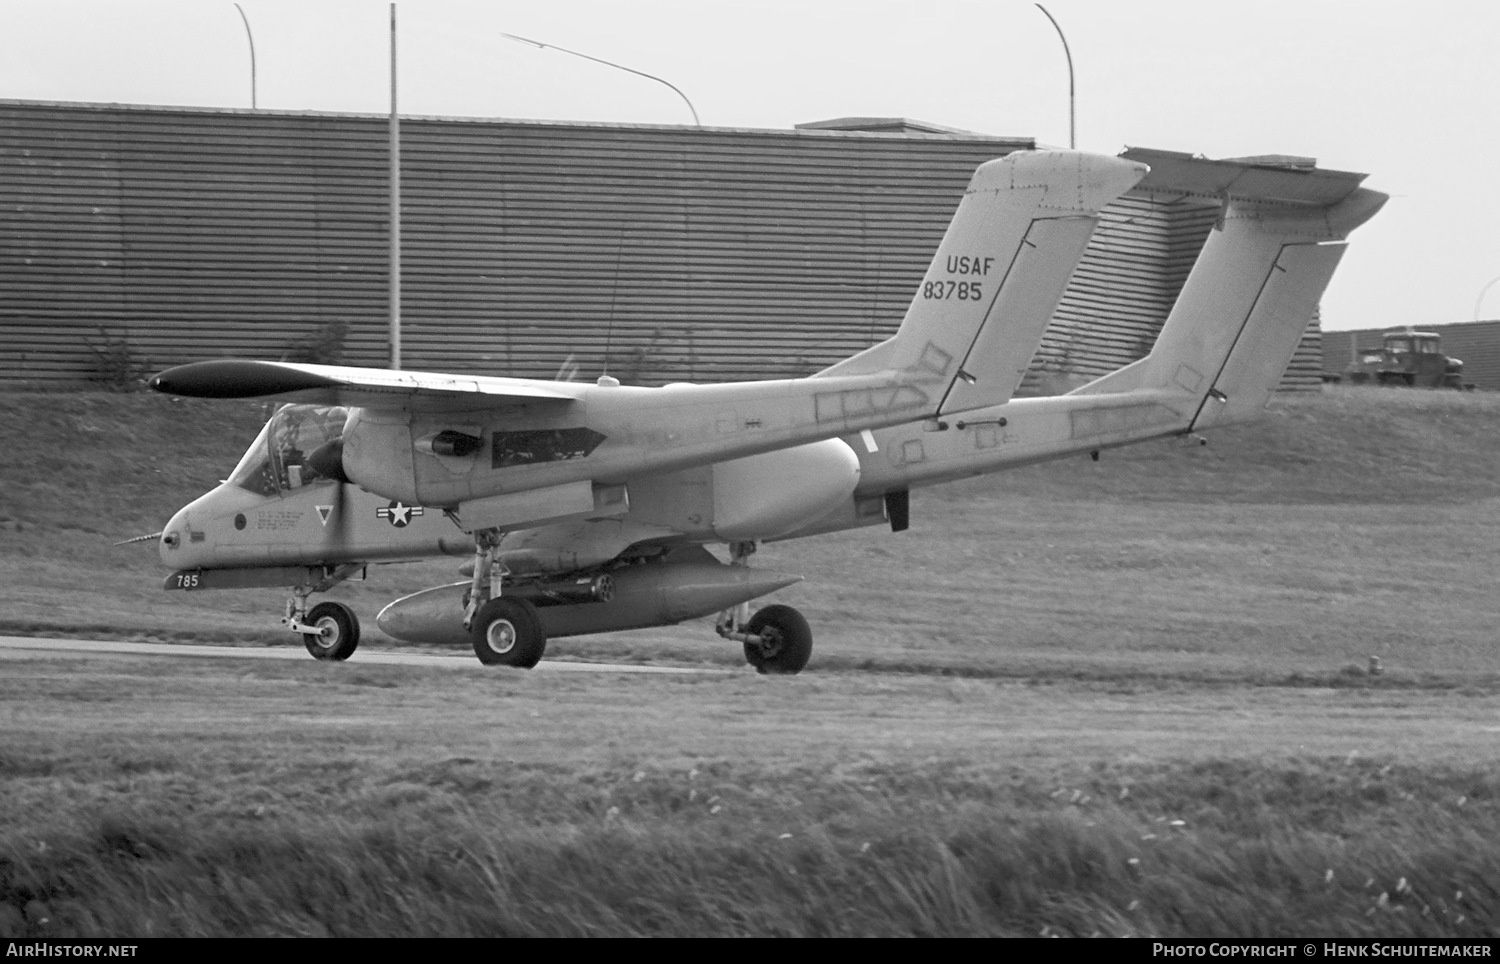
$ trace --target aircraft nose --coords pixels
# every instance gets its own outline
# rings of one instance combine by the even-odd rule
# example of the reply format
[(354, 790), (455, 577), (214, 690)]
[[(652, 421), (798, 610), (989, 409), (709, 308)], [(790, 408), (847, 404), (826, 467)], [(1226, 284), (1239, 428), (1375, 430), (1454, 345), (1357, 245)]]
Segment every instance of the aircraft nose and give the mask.
[(167, 566), (174, 569), (209, 568), (233, 563), (224, 556), (234, 546), (226, 546), (226, 538), (233, 543), (235, 534), (243, 532), (247, 525), (247, 515), (274, 500), (232, 484), (221, 484), (180, 509), (167, 524), (159, 541), (159, 556)]
[(165, 565), (174, 568), (185, 568), (183, 547), (191, 525), (191, 518), (186, 507), (177, 512), (163, 529), (158, 546), (160, 558)]

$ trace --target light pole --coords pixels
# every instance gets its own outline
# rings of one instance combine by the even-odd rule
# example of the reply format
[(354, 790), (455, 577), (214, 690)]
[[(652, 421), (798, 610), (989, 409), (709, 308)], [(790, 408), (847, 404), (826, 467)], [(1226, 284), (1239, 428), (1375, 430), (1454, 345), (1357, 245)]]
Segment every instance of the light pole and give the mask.
[(249, 45), (251, 72), (252, 102), (252, 109), (257, 109), (256, 76), (256, 58), (252, 32), (247, 16), (239, 3), (234, 4), (242, 19), (245, 28)]
[(398, 370), (402, 367), (401, 340), (401, 213), (399, 131), (399, 116), (397, 110), (397, 28), (396, 5), (393, 1), (390, 5), (390, 85), (389, 154), (390, 205), (389, 270), (389, 369)]
[(1070, 149), (1076, 149), (1076, 126), (1074, 70), (1070, 50), (1065, 36), (1058, 22), (1041, 4), (1036, 5), (1052, 24), (1057, 32), (1062, 42), (1067, 60), (1069, 79), (1069, 100), (1070, 134), (1069, 145)]
[(1500, 282), (1500, 276), (1497, 276), (1486, 283), (1481, 289), (1475, 303), (1473, 321), (1479, 321), (1484, 299), (1491, 287)]
[(665, 85), (682, 98), (692, 114), (695, 126), (702, 126), (695, 108), (685, 94), (673, 84), (660, 77), (616, 63), (569, 49), (519, 36), (501, 32), (500, 36), (506, 39), (531, 45), (541, 49), (551, 49), (643, 77)]

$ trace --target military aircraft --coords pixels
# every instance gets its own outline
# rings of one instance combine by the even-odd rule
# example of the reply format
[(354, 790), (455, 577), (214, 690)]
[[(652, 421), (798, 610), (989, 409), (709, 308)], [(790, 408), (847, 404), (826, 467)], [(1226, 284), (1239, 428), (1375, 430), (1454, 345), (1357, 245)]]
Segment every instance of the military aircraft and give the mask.
[[(1148, 357), (1060, 397), (1011, 399), (1104, 206), (1146, 174), (1141, 163), (1071, 152), (1017, 153), (979, 168), (896, 336), (806, 379), (631, 389), (604, 377), (592, 385), (246, 361), (201, 362), (162, 372), (151, 385), (174, 395), (287, 399), (225, 483), (178, 512), (160, 537), (168, 588), (193, 589), (257, 585), (292, 586), (283, 623), (319, 658), (344, 659), (357, 647), (359, 626), (348, 606), (326, 602), (308, 611), (306, 600), (377, 561), (474, 552), (469, 580), (399, 598), (377, 617), (383, 631), (407, 640), (469, 642), (482, 663), (530, 667), (540, 660), (548, 637), (669, 624), (719, 611), (718, 634), (743, 644), (747, 661), (763, 672), (798, 673), (811, 656), (812, 636), (806, 620), (792, 608), (773, 604), (750, 616), (748, 602), (799, 578), (746, 565), (759, 543), (885, 522), (898, 531), (907, 528), (911, 487), (1243, 420), (1263, 409), (1343, 251), (1343, 237), (1377, 211), (1386, 196), (1360, 188), (1330, 205), (1260, 205), (1229, 202)], [(703, 546), (727, 542), (731, 561), (725, 566)]]

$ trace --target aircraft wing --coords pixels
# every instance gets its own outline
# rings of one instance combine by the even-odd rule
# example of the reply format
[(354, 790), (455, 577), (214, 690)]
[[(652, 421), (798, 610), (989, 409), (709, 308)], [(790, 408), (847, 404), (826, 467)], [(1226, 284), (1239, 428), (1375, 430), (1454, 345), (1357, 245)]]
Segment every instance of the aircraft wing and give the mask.
[(168, 369), (149, 380), (151, 388), (172, 395), (215, 399), (266, 398), (288, 402), (306, 402), (370, 408), (393, 408), (415, 410), (475, 409), (511, 405), (569, 402), (579, 399), (583, 386), (523, 379), (446, 374), (252, 360), (227, 359), (192, 363)]

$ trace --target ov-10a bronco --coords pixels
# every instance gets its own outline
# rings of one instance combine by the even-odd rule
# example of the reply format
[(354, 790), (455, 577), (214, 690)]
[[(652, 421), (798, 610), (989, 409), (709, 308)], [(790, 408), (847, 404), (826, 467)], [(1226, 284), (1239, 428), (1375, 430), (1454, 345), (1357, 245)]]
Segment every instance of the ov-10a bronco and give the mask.
[[(800, 578), (747, 565), (760, 543), (883, 523), (907, 529), (912, 487), (1244, 420), (1263, 409), (1343, 252), (1345, 235), (1378, 211), (1386, 196), (1356, 187), (1333, 203), (1259, 205), (1230, 199), (1148, 357), (1059, 397), (1011, 399), (1105, 207), (1147, 173), (1146, 165), (1119, 158), (1057, 151), (1016, 153), (978, 168), (895, 336), (808, 378), (713, 385), (624, 386), (607, 377), (585, 384), (236, 360), (200, 362), (164, 371), (150, 382), (159, 392), (211, 398), (273, 398), (285, 401), (225, 483), (178, 511), (159, 538), (169, 588), (292, 587), (284, 622), (317, 658), (346, 659), (359, 643), (359, 623), (347, 605), (329, 601), (309, 609), (307, 599), (375, 563), (440, 554), (474, 554), (468, 579), (395, 600), (377, 618), (382, 631), (404, 640), (469, 643), (483, 663), (528, 667), (540, 661), (549, 637), (671, 624), (718, 612), (717, 633), (743, 645), (747, 661), (763, 672), (797, 673), (808, 663), (813, 638), (806, 620), (789, 606), (770, 605), (750, 615), (748, 602)], [(727, 565), (705, 548), (727, 544)]]

